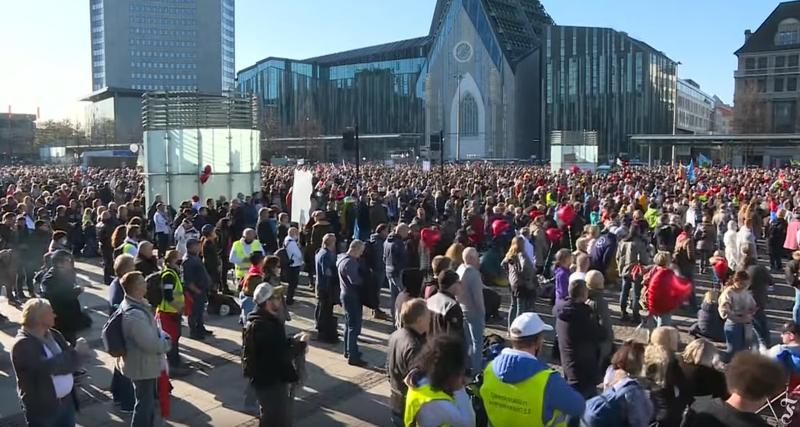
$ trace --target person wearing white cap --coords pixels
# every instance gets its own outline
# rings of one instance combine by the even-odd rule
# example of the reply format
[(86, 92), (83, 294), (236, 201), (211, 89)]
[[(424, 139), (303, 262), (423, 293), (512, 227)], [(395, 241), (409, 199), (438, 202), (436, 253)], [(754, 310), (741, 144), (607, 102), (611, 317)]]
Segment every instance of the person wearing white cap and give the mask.
[(243, 337), (242, 360), (243, 373), (248, 378), (255, 391), (260, 405), (261, 425), (279, 426), (283, 427), (292, 425), (291, 403), (292, 399), (289, 393), (289, 385), (300, 379), (292, 360), (307, 348), (308, 335), (304, 333), (291, 337), (287, 337), (284, 323), (282, 319), (284, 286), (273, 286), (268, 283), (261, 283), (254, 291), (253, 299), (257, 307), (248, 317)]
[(559, 373), (548, 368), (547, 364), (536, 358), (543, 346), (545, 332), (553, 331), (553, 327), (542, 321), (538, 314), (527, 312), (517, 317), (512, 323), (509, 332), (512, 348), (506, 348), (486, 367), (480, 392), (490, 424), (494, 426), (513, 426), (532, 425), (567, 426), (567, 417), (578, 418), (583, 414), (585, 407), (585, 400), (577, 391), (570, 387)]

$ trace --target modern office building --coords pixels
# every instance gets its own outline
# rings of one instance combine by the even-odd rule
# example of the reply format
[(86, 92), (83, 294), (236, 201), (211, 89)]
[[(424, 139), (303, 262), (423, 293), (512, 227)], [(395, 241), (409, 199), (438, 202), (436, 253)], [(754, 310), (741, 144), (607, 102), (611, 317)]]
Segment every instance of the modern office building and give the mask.
[(800, 76), (800, 1), (781, 2), (755, 31), (746, 30), (744, 45), (734, 53), (738, 56), (738, 69), (735, 73), (734, 128), (737, 133), (795, 133), (800, 131), (800, 119), (798, 105), (800, 98), (798, 83)]
[(597, 131), (601, 155), (627, 151), (629, 134), (672, 132), (676, 89), (675, 62), (645, 43), (611, 29), (557, 26), (537, 0), (438, 0), (428, 36), (300, 61), (281, 58), (268, 58), (238, 72), (237, 90), (242, 94), (255, 93), (263, 104), (262, 135), (281, 149), (290, 148), (307, 156), (330, 154), (330, 149), (310, 150), (330, 144), (318, 142), (339, 139), (345, 126), (358, 124), (362, 140), (361, 146), (372, 159), (389, 158), (402, 150), (438, 158), (438, 143), (428, 144), (442, 134), (445, 159), (512, 158), (548, 158), (550, 135), (560, 131)]
[(676, 132), (684, 134), (709, 134), (712, 130), (712, 122), (715, 109), (715, 99), (701, 90), (700, 85), (693, 80), (689, 79), (679, 79), (677, 87), (677, 109)]
[(633, 152), (628, 140), (631, 134), (672, 133), (676, 90), (676, 63), (661, 52), (625, 33), (606, 28), (562, 26), (552, 26), (547, 29), (544, 42), (545, 132), (547, 143), (543, 148), (548, 152), (552, 131), (597, 131), (600, 159), (616, 156), (623, 153), (636, 157), (642, 154)]
[[(92, 94), (84, 100), (114, 104), (112, 122), (120, 128), (113, 132), (119, 139), (115, 142), (122, 144), (141, 141), (141, 126), (136, 127), (134, 122), (141, 122), (139, 109), (135, 117), (126, 113), (133, 110), (120, 106), (129, 103), (129, 99), (146, 91), (189, 91), (217, 95), (234, 88), (235, 63), (234, 38), (234, 0), (90, 0), (92, 77)], [(109, 115), (110, 108), (106, 105), (89, 107), (87, 112), (103, 112), (100, 118), (87, 117), (89, 123), (102, 123)], [(88, 126), (89, 140), (95, 140), (95, 130)], [(128, 134), (129, 128), (136, 131)]]
[[(423, 37), (308, 59), (302, 61), (270, 57), (238, 72), (238, 90), (241, 95), (256, 94), (261, 104), (261, 117), (262, 131), (267, 139), (280, 142), (282, 150), (301, 157), (317, 157), (310, 151), (322, 148), (318, 138), (325, 136), (340, 135), (345, 127), (358, 125), (360, 134), (370, 140), (361, 145), (363, 155), (371, 158), (385, 154), (412, 152), (415, 157), (424, 139), (423, 88), (419, 79), (428, 48), (428, 39)], [(333, 149), (328, 152), (335, 157), (337, 150)]]

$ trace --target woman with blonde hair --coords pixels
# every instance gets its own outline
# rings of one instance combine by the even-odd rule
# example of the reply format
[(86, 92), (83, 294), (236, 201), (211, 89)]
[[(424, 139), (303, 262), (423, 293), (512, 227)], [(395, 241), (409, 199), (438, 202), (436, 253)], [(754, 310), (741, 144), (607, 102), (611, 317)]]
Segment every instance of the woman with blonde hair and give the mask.
[(688, 344), (681, 355), (680, 366), (686, 380), (686, 387), (689, 397), (693, 400), (699, 397), (710, 396), (714, 398), (727, 399), (728, 393), (724, 374), (717, 368), (720, 364), (720, 354), (714, 344), (703, 338), (699, 338)]
[(463, 257), (462, 255), (465, 248), (464, 244), (457, 242), (455, 242), (449, 246), (444, 256), (450, 259), (451, 267), (455, 271), (463, 262)]
[(679, 426), (685, 409), (690, 402), (686, 390), (685, 379), (676, 354), (680, 340), (678, 330), (670, 326), (663, 326), (655, 329), (651, 335), (650, 342), (645, 349), (643, 369), (643, 376), (651, 382), (650, 394), (654, 407), (654, 421), (660, 426)]
[(730, 282), (723, 290), (719, 298), (719, 315), (725, 320), (724, 329), (727, 348), (728, 361), (732, 359), (736, 352), (749, 348), (752, 335), (752, 326), (753, 318), (758, 308), (754, 298), (749, 288), (750, 284), (750, 277), (747, 272), (741, 270), (736, 272)]
[(509, 279), (509, 283), (512, 299), (508, 317), (508, 327), (511, 328), (511, 322), (524, 312), (534, 312), (538, 283), (535, 264), (525, 250), (525, 238), (521, 236), (515, 236), (511, 243), (509, 249), (500, 265), (508, 272)]

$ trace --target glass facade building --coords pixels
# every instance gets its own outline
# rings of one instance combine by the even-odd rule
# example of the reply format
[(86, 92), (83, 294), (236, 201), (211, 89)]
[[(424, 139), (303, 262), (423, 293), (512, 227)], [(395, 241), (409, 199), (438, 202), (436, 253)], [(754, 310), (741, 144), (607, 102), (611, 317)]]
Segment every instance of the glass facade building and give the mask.
[(709, 134), (712, 130), (712, 121), (716, 104), (714, 98), (701, 90), (699, 85), (694, 81), (690, 79), (679, 79), (677, 86), (677, 100), (676, 133), (701, 134)]
[(360, 135), (375, 137), (361, 143), (362, 152), (369, 157), (388, 157), (393, 152), (417, 152), (423, 139), (424, 125), (423, 94), (419, 79), (427, 50), (427, 38), (419, 38), (300, 61), (280, 58), (268, 58), (238, 73), (237, 91), (242, 95), (256, 94), (262, 105), (261, 127), (266, 139), (297, 138), (311, 139), (326, 136), (341, 135), (345, 127), (359, 125)]
[(677, 64), (661, 52), (625, 33), (606, 28), (559, 26), (552, 26), (547, 29), (544, 47), (545, 131), (548, 141), (552, 131), (566, 130), (583, 131), (597, 131), (601, 156), (630, 152), (629, 136), (633, 134), (672, 134), (675, 111)]

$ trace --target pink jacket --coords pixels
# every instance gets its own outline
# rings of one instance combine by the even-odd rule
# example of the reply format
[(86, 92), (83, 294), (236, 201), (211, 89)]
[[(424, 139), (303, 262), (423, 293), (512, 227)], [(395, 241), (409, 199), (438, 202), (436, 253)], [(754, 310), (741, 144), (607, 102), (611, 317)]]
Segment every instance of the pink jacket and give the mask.
[(788, 249), (793, 251), (798, 249), (798, 245), (797, 234), (800, 229), (800, 220), (795, 219), (790, 221), (788, 225), (786, 237), (784, 244), (784, 248)]

